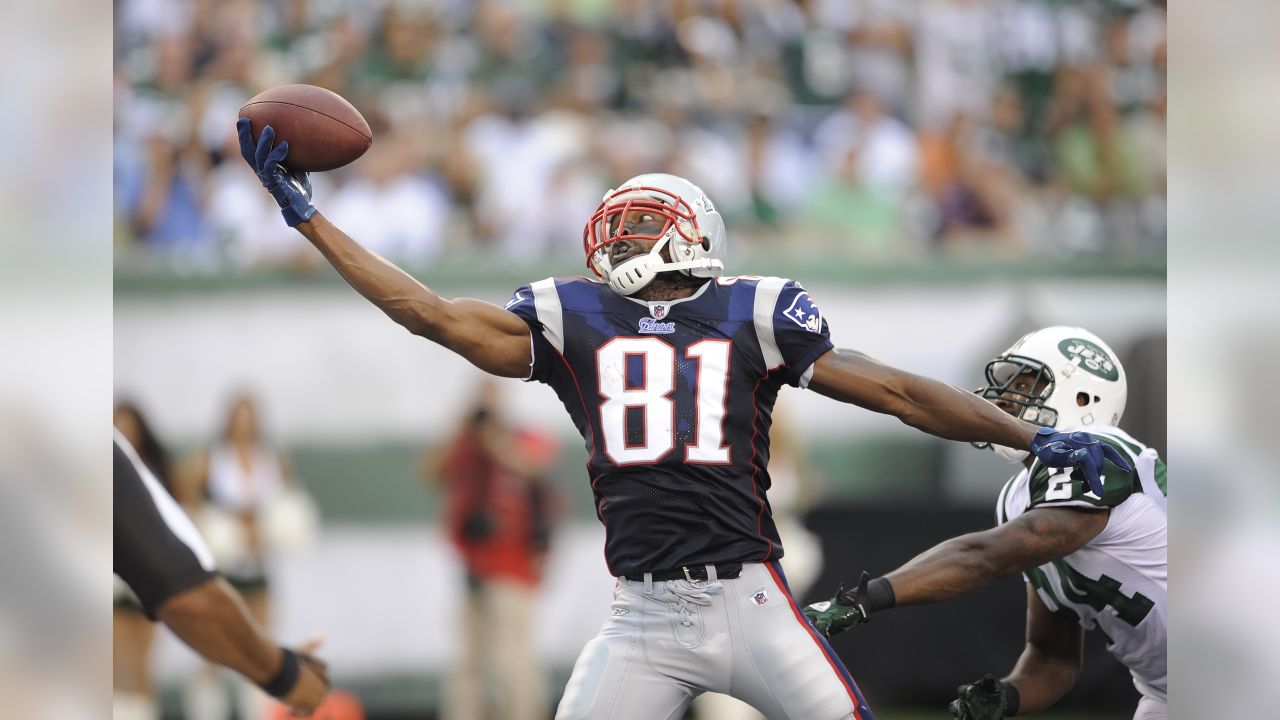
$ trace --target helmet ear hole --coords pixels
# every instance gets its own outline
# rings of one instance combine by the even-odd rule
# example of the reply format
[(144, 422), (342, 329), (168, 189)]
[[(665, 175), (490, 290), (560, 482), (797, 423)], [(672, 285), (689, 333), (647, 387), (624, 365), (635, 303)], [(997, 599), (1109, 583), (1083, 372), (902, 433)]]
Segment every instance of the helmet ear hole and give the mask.
[(711, 247), (711, 242), (709, 238), (705, 236), (701, 237), (701, 246), (704, 251), (709, 251)]
[[(1087, 406), (1090, 402), (1090, 395), (1087, 393), (1082, 391), (1077, 393), (1076, 398), (1077, 405), (1081, 407)], [(1099, 398), (1094, 398), (1095, 401)]]

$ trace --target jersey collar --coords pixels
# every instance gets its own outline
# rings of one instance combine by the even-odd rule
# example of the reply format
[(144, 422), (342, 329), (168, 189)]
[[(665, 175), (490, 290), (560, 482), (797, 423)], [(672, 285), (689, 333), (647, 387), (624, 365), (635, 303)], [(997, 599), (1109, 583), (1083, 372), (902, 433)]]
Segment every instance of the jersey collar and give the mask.
[(646, 307), (655, 319), (659, 319), (670, 314), (672, 306), (697, 299), (716, 281), (712, 278), (708, 280), (691, 295), (687, 297), (669, 300), (659, 300), (647, 301), (628, 296), (621, 296), (634, 303)]

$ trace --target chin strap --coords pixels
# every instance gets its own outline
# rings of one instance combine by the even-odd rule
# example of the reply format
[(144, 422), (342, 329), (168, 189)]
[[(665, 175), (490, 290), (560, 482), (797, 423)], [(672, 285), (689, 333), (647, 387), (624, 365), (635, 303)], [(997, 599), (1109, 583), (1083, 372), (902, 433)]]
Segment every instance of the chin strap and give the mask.
[(622, 295), (627, 296), (631, 295), (647, 286), (660, 272), (712, 268), (723, 269), (723, 262), (713, 258), (705, 258), (676, 262), (664, 262), (661, 256), (662, 249), (668, 243), (670, 235), (663, 237), (649, 252), (641, 256), (627, 260), (609, 272), (608, 281), (612, 289)]

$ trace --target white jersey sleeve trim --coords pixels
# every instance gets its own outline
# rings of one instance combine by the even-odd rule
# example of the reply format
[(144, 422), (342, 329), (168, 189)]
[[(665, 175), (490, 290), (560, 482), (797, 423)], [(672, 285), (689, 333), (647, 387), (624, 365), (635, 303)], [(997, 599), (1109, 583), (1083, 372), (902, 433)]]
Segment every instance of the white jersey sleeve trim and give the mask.
[(1019, 476), (1015, 475), (1006, 482), (999, 493), (996, 505), (995, 518), (996, 527), (1007, 523), (1008, 511), (1006, 506), (1010, 489)]
[(529, 336), (530, 352), (530, 356), (531, 360), (528, 367), (526, 375), (521, 379), (527, 383), (533, 380), (534, 372), (536, 361), (537, 348), (531, 327)]
[(1162, 512), (1167, 516), (1167, 496), (1159, 489), (1155, 479), (1155, 466), (1159, 455), (1154, 448), (1145, 448), (1132, 462), (1138, 475), (1145, 495), (1149, 497)]
[(118, 430), (114, 430), (115, 441), (135, 468), (163, 520), (176, 537), (191, 550), (202, 567), (208, 571), (215, 571), (216, 565), (212, 553), (190, 519), (173, 498), (163, 487), (137, 455), (134, 449)]
[[(787, 281), (777, 277), (764, 277), (757, 282), (754, 303), (754, 322), (758, 340), (767, 370), (771, 370), (783, 364), (784, 360), (776, 343), (773, 323), (774, 313), (779, 296)], [(807, 384), (807, 380), (802, 380), (802, 387)]]
[[(1123, 450), (1137, 474), (1142, 487), (1142, 492), (1150, 498), (1160, 510), (1167, 515), (1167, 497), (1159, 488), (1155, 480), (1155, 466), (1159, 456), (1157, 451), (1153, 448), (1147, 447), (1119, 428), (1115, 427), (1098, 429), (1098, 434), (1120, 440), (1120, 444)], [(1131, 446), (1136, 446), (1141, 449), (1136, 455)]]
[(547, 278), (530, 284), (533, 295), (535, 308), (538, 320), (543, 326), (543, 335), (558, 352), (564, 353), (564, 336), (562, 306), (556, 287), (554, 278)]
[(814, 372), (814, 365), (816, 365), (816, 360), (815, 363), (811, 363), (809, 366), (801, 376), (797, 385), (799, 389), (806, 389), (812, 379)]

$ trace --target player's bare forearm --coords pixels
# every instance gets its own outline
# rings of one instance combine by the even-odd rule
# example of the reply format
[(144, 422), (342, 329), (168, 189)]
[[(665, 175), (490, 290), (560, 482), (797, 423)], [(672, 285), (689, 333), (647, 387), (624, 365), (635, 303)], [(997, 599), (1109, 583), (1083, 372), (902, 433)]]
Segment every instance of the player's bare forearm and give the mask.
[(1028, 585), (1027, 643), (1013, 671), (1003, 681), (1017, 686), (1020, 698), (1018, 714), (1025, 715), (1044, 711), (1061, 699), (1075, 684), (1083, 664), (1083, 632), (1079, 624), (1072, 618), (1050, 612), (1036, 594), (1035, 589)]
[(1018, 715), (1029, 715), (1047, 710), (1071, 690), (1079, 676), (1080, 662), (1048, 657), (1035, 646), (1027, 645), (1019, 659), (1014, 671), (1001, 681), (1017, 686), (1019, 697)]
[(222, 578), (214, 578), (172, 597), (158, 609), (157, 615), (178, 637), (208, 660), (235, 670), (257, 685), (270, 679), (280, 667), (282, 657), (280, 648), (266, 636), (252, 619), (247, 608), (239, 597)]
[(885, 575), (893, 589), (896, 605), (906, 605), (938, 602), (979, 589), (996, 580), (1068, 555), (1093, 539), (1105, 528), (1110, 511), (1079, 510), (1067, 508), (1040, 508), (1029, 511), (1011, 522), (996, 528), (950, 539), (922, 553), (898, 569)]
[(995, 580), (1017, 572), (1016, 564), (1006, 554), (1002, 554), (988, 531), (952, 538), (920, 554), (903, 566), (884, 576), (892, 586), (897, 606), (940, 602), (981, 588)]
[(461, 355), (485, 371), (505, 377), (525, 377), (532, 359), (528, 326), (517, 316), (489, 303), (466, 298), (452, 300), (444, 298), (389, 261), (366, 249), (317, 212), (310, 220), (299, 223), (296, 227), (321, 253), (352, 287), (396, 322), (411, 332), (436, 342)]
[(992, 404), (972, 394), (945, 383), (897, 369), (879, 362), (860, 352), (841, 348), (826, 353), (815, 363), (810, 388), (824, 395), (878, 412), (894, 415), (907, 424), (930, 434), (950, 440), (969, 442), (989, 442), (1015, 448), (1028, 448), (1037, 427), (1008, 415)]
[(433, 319), (445, 315), (447, 301), (395, 265), (363, 247), (317, 212), (309, 221), (300, 223), (296, 227), (323, 255), (350, 285), (394, 320), (416, 334), (423, 335), (431, 331), (439, 322)]

